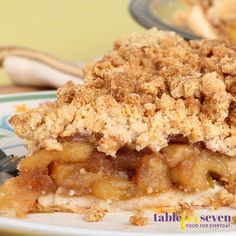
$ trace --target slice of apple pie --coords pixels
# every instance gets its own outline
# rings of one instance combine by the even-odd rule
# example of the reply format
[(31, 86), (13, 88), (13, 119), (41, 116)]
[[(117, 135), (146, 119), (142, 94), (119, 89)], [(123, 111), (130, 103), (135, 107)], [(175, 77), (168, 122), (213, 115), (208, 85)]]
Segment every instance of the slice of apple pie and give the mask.
[(235, 206), (236, 170), (236, 52), (223, 42), (207, 40), (199, 41), (186, 41), (172, 32), (164, 32), (153, 29), (141, 34), (134, 34), (116, 41), (113, 50), (108, 53), (98, 62), (88, 65), (84, 69), (85, 85), (75, 85), (70, 81), (59, 89), (55, 103), (42, 105), (25, 113), (15, 115), (9, 120), (17, 134), (24, 139), (31, 154), (20, 162), (18, 167), (20, 175), (7, 181), (1, 188), (0, 201), (0, 211), (20, 216), (32, 212), (80, 212), (91, 207), (99, 207), (105, 211), (120, 210), (140, 210), (149, 208), (176, 207), (184, 204), (207, 207)]

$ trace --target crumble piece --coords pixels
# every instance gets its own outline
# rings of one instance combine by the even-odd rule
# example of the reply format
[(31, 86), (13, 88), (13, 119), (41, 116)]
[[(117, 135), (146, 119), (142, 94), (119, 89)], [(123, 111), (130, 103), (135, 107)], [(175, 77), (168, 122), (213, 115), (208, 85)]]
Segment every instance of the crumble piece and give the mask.
[(98, 222), (102, 220), (104, 218), (105, 214), (105, 210), (97, 207), (92, 207), (90, 208), (86, 211), (84, 216), (84, 220), (88, 222)]
[(145, 217), (143, 216), (143, 212), (141, 211), (142, 212), (137, 212), (135, 215), (131, 216), (130, 216), (129, 220), (132, 225), (138, 226), (142, 226), (147, 225), (150, 221), (149, 217)]
[(235, 91), (235, 67), (236, 53), (227, 43), (215, 40), (206, 40), (186, 41), (173, 32), (166, 32), (152, 29), (141, 34), (134, 34), (116, 41), (113, 50), (108, 53), (99, 61), (85, 66), (84, 71), (85, 85), (75, 85), (70, 81), (58, 90), (56, 103), (43, 105), (26, 113), (14, 115), (10, 120), (11, 125), (15, 128), (16, 134), (25, 139), (29, 149), (33, 152), (43, 148), (61, 150), (61, 141), (69, 137), (90, 137), (89, 141), (94, 143), (99, 151), (115, 157), (117, 150), (124, 146), (139, 150), (148, 148), (154, 152), (158, 152), (167, 145), (171, 137), (181, 135), (191, 143), (203, 142), (208, 149), (231, 156), (236, 155), (236, 139), (234, 115)]
[(187, 204), (181, 204), (178, 209), (177, 208), (176, 214), (180, 216), (183, 216), (184, 212), (185, 214), (186, 217), (191, 216), (193, 215), (194, 211), (194, 209), (191, 205)]
[(236, 224), (236, 215), (232, 217), (232, 221), (235, 225)]
[(222, 191), (218, 193), (217, 193), (215, 198), (211, 199), (210, 204), (212, 209), (214, 209), (214, 210), (219, 208), (223, 206), (227, 206), (233, 203), (234, 199), (234, 195), (225, 190)]

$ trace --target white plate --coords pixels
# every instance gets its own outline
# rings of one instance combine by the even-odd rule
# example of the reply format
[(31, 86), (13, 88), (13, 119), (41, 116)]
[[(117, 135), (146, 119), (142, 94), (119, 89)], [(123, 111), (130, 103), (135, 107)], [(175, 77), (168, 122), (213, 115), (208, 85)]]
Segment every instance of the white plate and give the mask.
[[(23, 219), (12, 219), (0, 217), (0, 235), (70, 235), (83, 235), (118, 236), (125, 235), (129, 236), (136, 235), (162, 235), (167, 233), (170, 235), (174, 235), (183, 232), (180, 222), (158, 222), (154, 221), (154, 212), (147, 212), (146, 215), (150, 217), (150, 224), (142, 227), (133, 226), (129, 224), (129, 218), (132, 213), (128, 212), (123, 212), (121, 213), (107, 213), (104, 220), (100, 222), (90, 223), (83, 221), (81, 215), (65, 213), (43, 214), (32, 214)], [(21, 140), (17, 138), (8, 123), (8, 118), (14, 113), (19, 112), (23, 112), (32, 107), (36, 107), (41, 103), (51, 101), (55, 98), (55, 92), (49, 92), (42, 92), (0, 96), (0, 148), (7, 154), (24, 155), (26, 151)], [(192, 221), (188, 223), (190, 227), (186, 227), (184, 231), (186, 236), (194, 233), (194, 235), (205, 235), (206, 232), (210, 232), (214, 235), (236, 235), (236, 224), (232, 224), (231, 222), (221, 221), (213, 222), (213, 216), (231, 216), (236, 215), (236, 210), (231, 208), (226, 208), (215, 211), (205, 210), (197, 210), (196, 212), (198, 219), (202, 216), (206, 216), (211, 215), (211, 222), (201, 222), (196, 224)]]

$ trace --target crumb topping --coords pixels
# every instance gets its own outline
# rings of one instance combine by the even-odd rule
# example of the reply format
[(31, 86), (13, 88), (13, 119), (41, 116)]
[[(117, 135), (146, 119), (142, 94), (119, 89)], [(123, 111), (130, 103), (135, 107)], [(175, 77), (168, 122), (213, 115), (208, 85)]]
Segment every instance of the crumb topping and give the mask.
[(172, 136), (181, 135), (186, 138), (192, 143), (202, 141), (208, 149), (226, 154), (231, 156), (236, 155), (236, 131), (235, 127), (236, 101), (235, 97), (236, 91), (236, 52), (225, 43), (216, 40), (186, 41), (172, 32), (166, 32), (152, 29), (141, 34), (134, 34), (116, 41), (113, 50), (106, 54), (100, 61), (87, 65), (84, 69), (85, 85), (74, 85), (71, 81), (59, 89), (55, 103), (43, 105), (26, 113), (14, 115), (9, 121), (19, 136), (25, 139), (30, 150), (34, 151), (43, 148), (61, 150), (60, 140), (69, 137), (87, 136), (96, 144), (98, 150), (112, 156), (116, 155), (117, 150), (124, 146), (132, 147), (137, 150), (148, 148), (155, 152), (165, 147)]

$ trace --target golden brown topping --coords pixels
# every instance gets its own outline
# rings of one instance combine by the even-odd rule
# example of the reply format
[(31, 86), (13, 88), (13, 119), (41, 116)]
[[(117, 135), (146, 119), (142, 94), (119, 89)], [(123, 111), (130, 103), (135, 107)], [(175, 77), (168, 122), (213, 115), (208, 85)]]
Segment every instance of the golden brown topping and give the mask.
[(230, 109), (231, 107), (228, 118), (228, 123), (231, 125), (236, 127), (236, 103), (234, 102), (232, 103)]
[(43, 148), (61, 150), (60, 139), (72, 136), (88, 136), (92, 138), (90, 142), (95, 142), (98, 150), (112, 156), (116, 155), (117, 150), (124, 146), (128, 146), (137, 150), (148, 148), (155, 152), (166, 146), (171, 136), (181, 135), (193, 143), (200, 141), (204, 142), (207, 148), (230, 155), (236, 155), (236, 135), (234, 131), (234, 115), (231, 111), (231, 105), (235, 100), (235, 69), (236, 52), (228, 47), (225, 43), (213, 40), (193, 41), (188, 42), (171, 32), (164, 32), (153, 29), (141, 34), (134, 34), (129, 37), (116, 41), (113, 50), (107, 54), (98, 62), (88, 65), (84, 69), (85, 85), (74, 85), (71, 81), (58, 90), (56, 102), (25, 113), (13, 116), (10, 121), (19, 136), (23, 137), (27, 142), (30, 149), (34, 150)]

